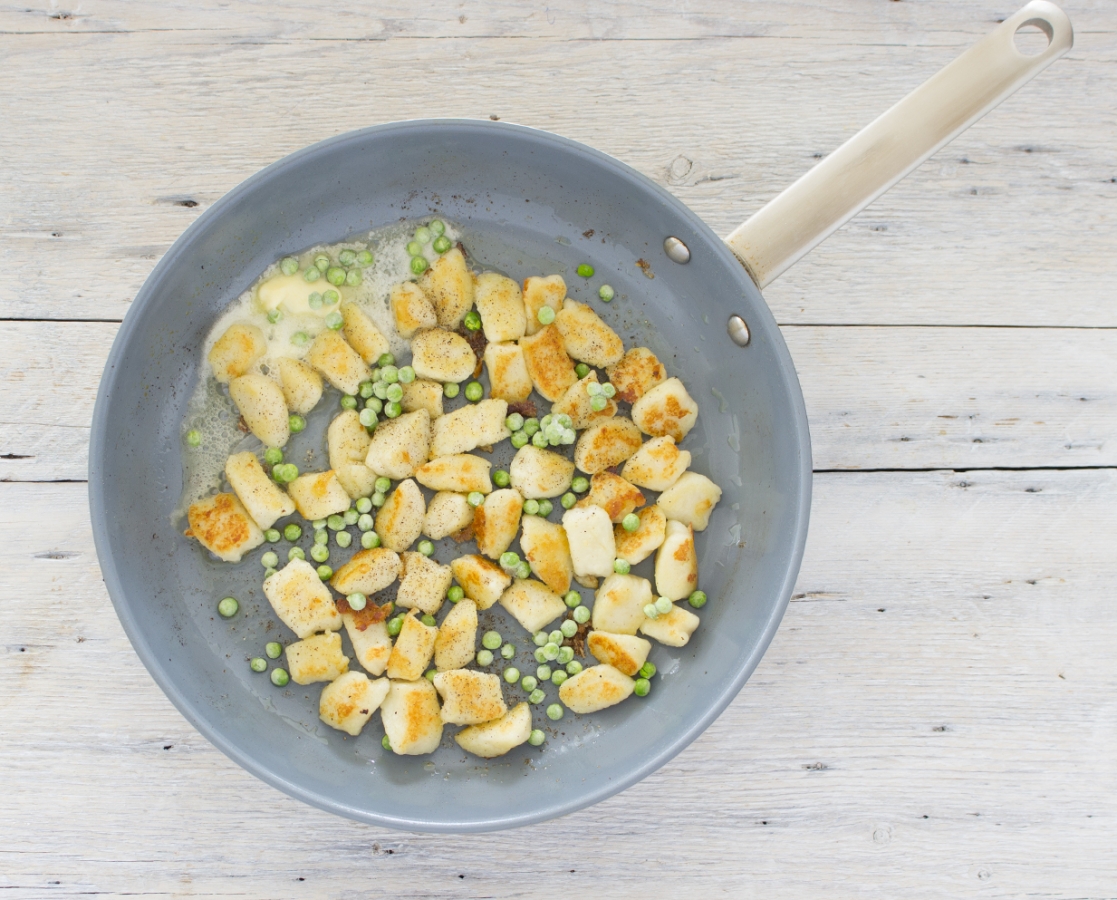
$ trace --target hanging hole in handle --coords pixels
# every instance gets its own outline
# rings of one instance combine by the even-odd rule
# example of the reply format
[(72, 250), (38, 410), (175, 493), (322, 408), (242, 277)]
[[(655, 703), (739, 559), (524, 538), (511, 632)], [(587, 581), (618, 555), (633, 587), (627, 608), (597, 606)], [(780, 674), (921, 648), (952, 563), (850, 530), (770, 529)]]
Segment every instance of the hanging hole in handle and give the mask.
[(1014, 43), (1017, 50), (1024, 56), (1031, 57), (1041, 55), (1050, 45), (1054, 36), (1054, 32), (1050, 23), (1043, 19), (1035, 18), (1026, 21), (1019, 26), (1014, 35)]

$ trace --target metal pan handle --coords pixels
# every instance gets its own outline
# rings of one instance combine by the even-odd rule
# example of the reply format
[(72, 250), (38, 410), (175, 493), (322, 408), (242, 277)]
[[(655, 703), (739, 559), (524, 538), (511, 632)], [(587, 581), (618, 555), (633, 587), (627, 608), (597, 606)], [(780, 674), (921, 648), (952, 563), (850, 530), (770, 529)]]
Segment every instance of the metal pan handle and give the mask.
[[(823, 160), (744, 223), (725, 239), (759, 287), (763, 288), (881, 194), (1070, 49), (1074, 36), (1068, 16), (1049, 0), (1034, 0)], [(1049, 44), (1039, 55), (1025, 55), (1015, 46), (1015, 32), (1026, 26), (1038, 26), (1047, 36)]]

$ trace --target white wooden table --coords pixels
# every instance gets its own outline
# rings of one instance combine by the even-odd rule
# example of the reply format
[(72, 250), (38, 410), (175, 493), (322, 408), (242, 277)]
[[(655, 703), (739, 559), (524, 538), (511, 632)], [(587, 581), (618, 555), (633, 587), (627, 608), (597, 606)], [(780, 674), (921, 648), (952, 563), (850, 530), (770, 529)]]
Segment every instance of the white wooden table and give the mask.
[(1016, 0), (595, 1), (338, 4), (247, 0), (28, 0), (0, 5), (0, 583), (0, 892), (5, 899), (105, 895), (259, 897), (514, 897), (556, 893), (619, 897), (1113, 897), (1117, 891), (1117, 8), (1111, 0), (1066, 0), (1078, 36), (1074, 51), (847, 226), (766, 292), (797, 362), (810, 413), (817, 473), (810, 541), (796, 594), (772, 647), (739, 698), (699, 741), (652, 778), (593, 809), (514, 833), (459, 837), (401, 834), (351, 823), (293, 802), (242, 771), (197, 735), (160, 693), (129, 646), (106, 595), (93, 551), (86, 502), (86, 442), (98, 376), (121, 318), (155, 261), (205, 207), (257, 169), (297, 148), (353, 127), (415, 116), (498, 116), (582, 140), (624, 159), (673, 191), (723, 233), (1016, 8)]

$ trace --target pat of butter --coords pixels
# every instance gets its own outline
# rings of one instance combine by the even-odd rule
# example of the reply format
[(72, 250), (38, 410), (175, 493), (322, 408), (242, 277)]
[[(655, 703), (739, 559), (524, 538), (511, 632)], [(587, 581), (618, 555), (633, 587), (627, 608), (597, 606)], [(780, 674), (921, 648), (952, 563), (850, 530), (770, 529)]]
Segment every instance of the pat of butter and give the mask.
[[(323, 278), (311, 283), (307, 282), (301, 273), (291, 275), (277, 275), (260, 284), (257, 290), (257, 297), (264, 310), (269, 312), (281, 307), (289, 315), (307, 314), (322, 316), (339, 309), (340, 305), (348, 299), (346, 288), (333, 286)], [(329, 290), (335, 290), (340, 296), (340, 301), (330, 304), (324, 303), (318, 308), (311, 307), (309, 300), (310, 295), (315, 292), (322, 295)]]

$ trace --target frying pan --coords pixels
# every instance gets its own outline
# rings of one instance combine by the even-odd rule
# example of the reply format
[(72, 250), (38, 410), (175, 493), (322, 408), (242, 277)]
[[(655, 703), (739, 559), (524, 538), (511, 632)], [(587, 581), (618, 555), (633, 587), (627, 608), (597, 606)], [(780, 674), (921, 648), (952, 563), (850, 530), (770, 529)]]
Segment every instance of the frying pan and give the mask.
[[(797, 576), (807, 531), (811, 485), (810, 445), (803, 399), (786, 346), (759, 290), (880, 193), (1071, 47), (1068, 18), (1053, 3), (1035, 0), (855, 137), (722, 241), (677, 199), (619, 161), (562, 137), (503, 123), (451, 120), (402, 122), (344, 134), (283, 158), (236, 188), (199, 218), (160, 261), (140, 291), (115, 340), (98, 393), (90, 449), (90, 502), (97, 550), (109, 595), (140, 658), (175, 705), (210, 741), (245, 768), (292, 796), (343, 816), (390, 827), (429, 831), (484, 831), (543, 821), (601, 800), (653, 772), (695, 739), (732, 700), (756, 666), (780, 622)], [(652, 657), (660, 669), (651, 694), (589, 717), (569, 716), (552, 726), (543, 750), (524, 746), (494, 761), (468, 757), (447, 737), (431, 758), (397, 757), (381, 749), (378, 718), (355, 740), (317, 722), (318, 685), (278, 690), (245, 664), (268, 639), (284, 639), (262, 593), (258, 552), (236, 566), (217, 563), (183, 537), (174, 514), (182, 484), (182, 423), (191, 390), (199, 377), (202, 341), (218, 314), (272, 262), (290, 253), (399, 221), (436, 215), (461, 225), (473, 259), (518, 279), (531, 274), (565, 273), (574, 299), (588, 300), (592, 288), (572, 272), (588, 261), (619, 295), (610, 307), (594, 304), (630, 346), (648, 345), (701, 403), (699, 422), (686, 441), (696, 469), (713, 477), (725, 491), (708, 529), (698, 540), (702, 585), (709, 596), (701, 627), (685, 649), (656, 647)], [(335, 405), (323, 401), (287, 455), (296, 456), (319, 442)], [(1028, 57), (1015, 48), (1014, 35), (1023, 25), (1037, 25), (1050, 39), (1044, 52)], [(215, 615), (216, 600), (230, 592), (241, 600), (242, 613), (228, 622)], [(526, 670), (527, 636), (493, 610), (485, 615), (521, 645)]]

